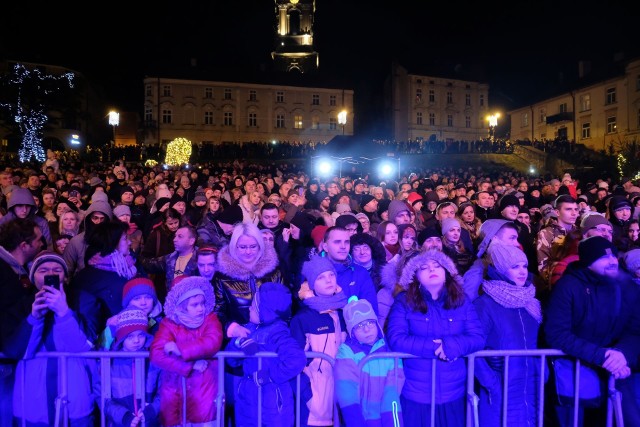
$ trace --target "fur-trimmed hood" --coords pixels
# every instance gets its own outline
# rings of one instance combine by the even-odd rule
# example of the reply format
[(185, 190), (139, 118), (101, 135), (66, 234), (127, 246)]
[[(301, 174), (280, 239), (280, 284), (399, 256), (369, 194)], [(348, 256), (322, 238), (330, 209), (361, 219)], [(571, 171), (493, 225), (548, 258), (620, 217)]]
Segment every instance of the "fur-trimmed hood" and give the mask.
[(247, 266), (231, 256), (229, 252), (229, 245), (222, 248), (218, 254), (217, 265), (217, 271), (236, 280), (247, 280), (252, 276), (260, 278), (274, 271), (278, 265), (278, 258), (274, 248), (266, 245), (263, 254), (255, 265), (249, 269)]
[(401, 274), (398, 282), (401, 287), (406, 290), (409, 288), (409, 284), (414, 280), (415, 274), (418, 269), (427, 262), (431, 260), (435, 261), (445, 268), (461, 287), (463, 286), (463, 279), (459, 274), (453, 260), (443, 252), (436, 250), (429, 250), (419, 254), (406, 263)]
[(199, 276), (190, 276), (178, 281), (167, 294), (164, 307), (165, 315), (176, 323), (181, 323), (176, 316), (176, 309), (180, 296), (186, 292), (198, 288), (203, 291), (205, 299), (205, 310), (207, 315), (213, 311), (215, 303), (215, 298), (211, 284), (207, 279)]

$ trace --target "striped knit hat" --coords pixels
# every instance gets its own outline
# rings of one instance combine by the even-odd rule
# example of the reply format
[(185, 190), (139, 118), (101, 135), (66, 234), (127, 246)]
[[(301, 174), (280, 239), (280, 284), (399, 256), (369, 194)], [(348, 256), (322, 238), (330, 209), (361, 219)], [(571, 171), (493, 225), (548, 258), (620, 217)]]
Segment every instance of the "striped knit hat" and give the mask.
[(32, 284), (35, 283), (34, 278), (35, 273), (40, 266), (45, 263), (50, 262), (55, 262), (61, 265), (64, 271), (65, 277), (68, 277), (68, 268), (66, 263), (62, 257), (58, 254), (54, 252), (45, 250), (41, 252), (35, 257), (29, 270), (29, 279)]
[(126, 309), (117, 314), (116, 333), (115, 331), (116, 340), (114, 345), (114, 349), (120, 349), (124, 340), (125, 340), (130, 333), (137, 331), (142, 331), (149, 336), (148, 329), (148, 322), (149, 320), (147, 316), (142, 310), (136, 309)]

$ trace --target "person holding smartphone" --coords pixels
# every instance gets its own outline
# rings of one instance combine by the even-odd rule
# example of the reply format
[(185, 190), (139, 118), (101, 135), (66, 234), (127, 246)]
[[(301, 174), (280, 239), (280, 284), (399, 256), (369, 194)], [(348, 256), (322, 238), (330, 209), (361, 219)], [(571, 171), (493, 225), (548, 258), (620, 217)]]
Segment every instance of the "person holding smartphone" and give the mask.
[[(19, 333), (28, 344), (24, 356), (17, 365), (13, 407), (14, 420), (20, 424), (23, 417), (28, 425), (55, 425), (64, 410), (68, 412), (70, 425), (93, 425), (92, 415), (95, 403), (92, 391), (93, 382), (97, 380), (97, 361), (83, 358), (70, 358), (67, 363), (69, 381), (67, 391), (68, 401), (75, 404), (56, 408), (56, 399), (58, 392), (58, 359), (34, 357), (42, 351), (83, 352), (92, 349), (91, 312), (97, 309), (87, 294), (79, 294), (69, 297), (66, 292), (67, 276), (68, 272), (66, 263), (60, 255), (50, 251), (43, 251), (36, 256), (29, 271), (29, 279), (37, 290), (30, 315), (20, 324)], [(70, 305), (74, 307), (82, 307), (82, 311), (70, 309)], [(28, 406), (22, 396), (29, 395)], [(77, 298), (78, 304), (69, 303)], [(22, 390), (24, 384), (26, 389)]]

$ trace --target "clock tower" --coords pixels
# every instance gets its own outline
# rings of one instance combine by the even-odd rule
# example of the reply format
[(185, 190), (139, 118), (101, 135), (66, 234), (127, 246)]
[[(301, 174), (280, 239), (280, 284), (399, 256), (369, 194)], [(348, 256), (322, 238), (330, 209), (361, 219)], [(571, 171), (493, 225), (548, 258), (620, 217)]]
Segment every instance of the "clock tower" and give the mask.
[(275, 0), (276, 17), (277, 21), (275, 43), (275, 48), (272, 55), (276, 68), (282, 71), (297, 71), (304, 73), (316, 70), (319, 64), (319, 56), (313, 47), (313, 21), (315, 9), (315, 0)]

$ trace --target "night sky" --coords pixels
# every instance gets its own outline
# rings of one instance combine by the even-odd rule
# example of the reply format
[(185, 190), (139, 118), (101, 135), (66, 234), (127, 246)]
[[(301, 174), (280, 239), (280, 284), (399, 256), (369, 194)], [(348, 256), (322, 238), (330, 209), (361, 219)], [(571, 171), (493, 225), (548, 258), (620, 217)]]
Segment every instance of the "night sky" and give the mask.
[[(381, 116), (383, 83), (394, 59), (414, 73), (473, 80), (490, 83), (490, 106), (504, 111), (521, 106), (557, 89), (560, 82), (571, 82), (577, 73), (579, 60), (591, 60), (594, 70), (610, 63), (617, 52), (624, 52), (626, 58), (637, 56), (640, 38), (637, 31), (638, 17), (628, 13), (629, 8), (609, 2), (595, 8), (576, 2), (516, 2), (511, 5), (489, 5), (479, 2), (467, 5), (460, 2), (404, 1), (383, 2), (316, 0), (314, 36), (316, 50), (320, 55), (320, 79), (356, 90), (356, 108), (360, 108), (360, 128), (371, 127)], [(139, 1), (86, 2), (82, 8), (65, 8), (64, 2), (15, 2), (3, 5), (3, 23), (0, 27), (0, 58), (55, 64), (75, 69), (105, 86), (107, 101), (121, 109), (142, 110), (142, 80), (144, 76), (188, 66), (193, 57), (199, 66), (221, 71), (248, 75), (270, 69), (275, 27), (275, 8), (273, 0), (201, 0), (170, 3)]]

